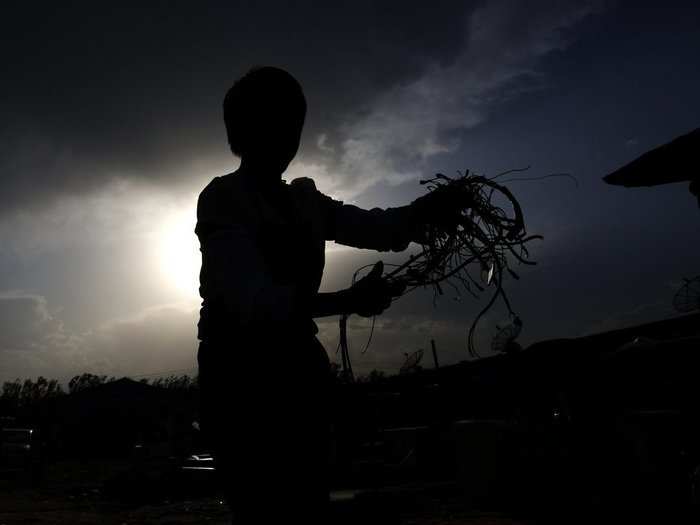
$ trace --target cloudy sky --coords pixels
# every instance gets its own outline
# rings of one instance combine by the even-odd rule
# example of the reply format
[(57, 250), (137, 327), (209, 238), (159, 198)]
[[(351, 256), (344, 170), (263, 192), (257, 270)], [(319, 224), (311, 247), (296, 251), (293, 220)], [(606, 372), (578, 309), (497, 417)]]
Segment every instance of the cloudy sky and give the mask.
[[(302, 147), (286, 178), (310, 175), (327, 194), (365, 207), (403, 205), (422, 193), (416, 180), (439, 171), (450, 175), (466, 168), (487, 175), (530, 164), (532, 176), (564, 171), (577, 176), (578, 187), (566, 178), (509, 184), (524, 207), (529, 230), (546, 238), (532, 250), (539, 264), (508, 285), (513, 304), (525, 323), (521, 343), (591, 333), (675, 315), (670, 302), (684, 277), (700, 274), (700, 213), (685, 184), (646, 189), (625, 189), (604, 185), (601, 177), (653, 147), (700, 126), (699, 9), (672, 2), (498, 1), (436, 1), (409, 8), (407, 2), (148, 2), (148, 7), (102, 2), (65, 2), (4, 8), (0, 52), (0, 241), (0, 380), (40, 375), (64, 379), (82, 371), (131, 376), (195, 372), (199, 248), (193, 232), (196, 195), (212, 177), (235, 170), (238, 162), (228, 152), (220, 105), (228, 86), (253, 65), (276, 65), (290, 70), (304, 86), (309, 106)], [(356, 369), (397, 371), (405, 354), (436, 340), (443, 363), (467, 359), (466, 329), (481, 303), (444, 296), (434, 306), (429, 292), (402, 298), (378, 320), (373, 345), (365, 356), (354, 351)], [(370, 261), (402, 259), (329, 245), (324, 290), (346, 287), (355, 268)], [(497, 308), (482, 323), (477, 341), (483, 351), (507, 313)], [(337, 344), (337, 319), (320, 322), (321, 336), (332, 358)], [(353, 319), (351, 340), (357, 350), (368, 334), (366, 321)]]

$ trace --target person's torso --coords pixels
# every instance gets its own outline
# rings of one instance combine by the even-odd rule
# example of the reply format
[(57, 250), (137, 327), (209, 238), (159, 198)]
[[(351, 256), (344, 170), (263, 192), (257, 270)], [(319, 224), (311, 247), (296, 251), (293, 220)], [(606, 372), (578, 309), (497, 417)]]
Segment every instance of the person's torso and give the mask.
[[(302, 181), (289, 184), (282, 181), (273, 188), (261, 188), (252, 178), (234, 174), (230, 174), (213, 180), (202, 193), (207, 198), (200, 201), (199, 218), (196, 231), (204, 250), (205, 237), (220, 229), (239, 228), (246, 232), (263, 260), (262, 277), (280, 285), (292, 285), (308, 294), (309, 303), (320, 287), (325, 261), (325, 235), (324, 214), (316, 197), (316, 189)], [(200, 339), (203, 326), (219, 323), (235, 324), (235, 319), (226, 319), (222, 312), (217, 312), (216, 301), (212, 300), (219, 291), (214, 289), (204, 266), (200, 275), (200, 294), (203, 300), (200, 316)], [(314, 331), (316, 326), (309, 320)]]

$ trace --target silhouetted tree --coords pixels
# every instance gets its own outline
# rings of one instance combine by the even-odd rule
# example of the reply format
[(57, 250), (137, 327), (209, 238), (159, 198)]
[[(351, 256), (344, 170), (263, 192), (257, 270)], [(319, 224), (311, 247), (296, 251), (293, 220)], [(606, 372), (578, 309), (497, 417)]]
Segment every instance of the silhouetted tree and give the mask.
[(8, 381), (3, 383), (1, 397), (3, 411), (16, 413), (21, 408), (33, 406), (44, 400), (65, 394), (61, 385), (58, 380), (54, 379), (49, 380), (40, 375), (34, 382), (30, 377), (24, 380), (17, 379), (14, 381)]
[(89, 373), (83, 373), (83, 374), (74, 376), (69, 382), (69, 393), (72, 394), (83, 390), (101, 385), (109, 381), (115, 381), (114, 377), (109, 378), (105, 375), (97, 375)]
[(151, 386), (173, 390), (190, 390), (197, 387), (197, 378), (193, 378), (188, 375), (182, 375), (180, 376), (173, 375), (165, 377), (159, 377), (151, 382)]
[(357, 381), (367, 383), (372, 383), (379, 382), (383, 380), (387, 377), (385, 372), (375, 369), (374, 369), (367, 374), (367, 375), (359, 377)]
[(2, 415), (16, 414), (20, 406), (20, 402), (22, 389), (22, 383), (19, 378), (14, 381), (7, 381), (3, 383), (2, 389), (2, 393), (0, 396), (0, 407), (2, 411)]
[(19, 378), (11, 382), (7, 381), (3, 383), (2, 392), (1, 397), (8, 400), (13, 399), (19, 400), (22, 388), (22, 384)]

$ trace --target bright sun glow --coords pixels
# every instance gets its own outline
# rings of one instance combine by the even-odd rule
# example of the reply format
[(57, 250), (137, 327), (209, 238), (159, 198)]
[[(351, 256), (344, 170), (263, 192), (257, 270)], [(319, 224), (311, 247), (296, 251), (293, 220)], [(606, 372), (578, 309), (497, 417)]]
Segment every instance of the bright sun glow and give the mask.
[(161, 270), (168, 284), (187, 296), (196, 298), (198, 294), (198, 277), (201, 261), (198, 241), (194, 233), (195, 219), (195, 213), (194, 208), (176, 212), (167, 217), (160, 235), (160, 246), (159, 253)]

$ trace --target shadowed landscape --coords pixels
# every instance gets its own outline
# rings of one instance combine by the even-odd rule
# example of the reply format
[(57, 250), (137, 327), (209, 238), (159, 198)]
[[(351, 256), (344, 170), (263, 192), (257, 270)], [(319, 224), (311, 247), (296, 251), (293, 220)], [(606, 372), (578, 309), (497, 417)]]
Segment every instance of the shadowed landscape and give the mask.
[[(685, 522), (695, 518), (700, 470), (698, 385), (696, 378), (700, 316), (694, 314), (670, 320), (578, 339), (545, 341), (519, 352), (436, 369), (416, 369), (388, 378), (376, 373), (349, 385), (338, 375), (331, 459), (333, 478), (331, 499), (337, 523), (485, 523), (582, 522), (600, 515), (653, 516)], [(94, 523), (98, 518), (105, 523), (194, 523), (203, 520), (225, 524), (228, 515), (218, 493), (211, 459), (197, 431), (197, 384), (185, 376), (145, 382), (85, 375), (73, 380), (71, 393), (60, 393), (30, 381), (13, 391), (11, 382), (4, 385), (2, 401), (5, 428), (33, 421), (32, 452), (16, 452), (3, 441), (3, 523)], [(283, 487), (270, 483), (270, 500)]]

